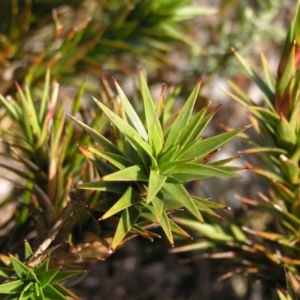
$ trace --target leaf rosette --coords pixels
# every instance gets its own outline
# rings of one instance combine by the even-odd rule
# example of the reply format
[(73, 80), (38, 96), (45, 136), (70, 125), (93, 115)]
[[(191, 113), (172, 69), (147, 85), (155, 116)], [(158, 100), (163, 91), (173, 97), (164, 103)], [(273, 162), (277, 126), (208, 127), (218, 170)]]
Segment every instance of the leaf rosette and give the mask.
[(183, 184), (211, 177), (220, 177), (235, 178), (239, 177), (235, 172), (242, 168), (224, 165), (235, 158), (211, 162), (207, 160), (224, 144), (246, 129), (246, 127), (233, 130), (205, 139), (200, 136), (218, 109), (209, 112), (208, 105), (193, 115), (194, 107), (198, 97), (201, 81), (198, 82), (187, 100), (176, 117), (165, 120), (165, 92), (163, 86), (160, 98), (156, 108), (145, 79), (141, 71), (140, 78), (140, 86), (144, 109), (144, 116), (140, 117), (133, 107), (117, 82), (114, 81), (118, 93), (119, 101), (117, 112), (110, 109), (98, 100), (94, 99), (97, 104), (112, 123), (113, 142), (103, 135), (97, 132), (79, 120), (71, 118), (98, 142), (99, 147), (79, 147), (82, 153), (93, 163), (99, 174), (99, 181), (88, 182), (78, 185), (79, 189), (101, 191), (100, 198), (89, 205), (90, 209), (101, 212), (100, 221), (116, 215), (119, 220), (113, 240), (110, 246), (111, 254), (128, 234), (139, 234), (151, 240), (157, 235), (147, 230), (150, 224), (157, 224), (161, 226), (171, 244), (174, 245), (173, 233), (187, 237), (191, 237), (171, 219), (170, 213), (180, 209), (187, 209), (199, 222), (203, 222), (202, 211), (217, 216), (213, 209), (217, 208), (224, 209), (224, 205), (214, 203), (190, 194)]

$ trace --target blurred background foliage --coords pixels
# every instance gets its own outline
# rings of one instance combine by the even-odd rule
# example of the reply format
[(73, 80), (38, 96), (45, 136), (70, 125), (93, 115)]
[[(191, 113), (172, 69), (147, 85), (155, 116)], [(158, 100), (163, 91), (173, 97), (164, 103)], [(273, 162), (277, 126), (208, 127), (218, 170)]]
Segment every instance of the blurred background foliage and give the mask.
[[(95, 114), (88, 96), (105, 96), (109, 99), (115, 95), (108, 87), (104, 78), (116, 77), (126, 92), (133, 93), (138, 66), (147, 71), (147, 77), (154, 94), (164, 81), (170, 86), (176, 84), (183, 86), (182, 95), (191, 90), (198, 78), (203, 76), (203, 106), (211, 100), (215, 103), (222, 102), (223, 106), (214, 121), (214, 126), (209, 127), (206, 133), (210, 135), (220, 130), (220, 125), (234, 127), (245, 125), (247, 112), (232, 101), (219, 88), (229, 88), (226, 78), (233, 80), (259, 104), (263, 99), (232, 52), (232, 47), (255, 67), (258, 73), (262, 72), (260, 53), (264, 53), (268, 58), (271, 71), (275, 74), (289, 23), (295, 11), (296, 1), (217, 0), (213, 1), (169, 0), (129, 0), (125, 1), (87, 0), (26, 0), (2, 0), (0, 12), (0, 94), (16, 96), (16, 81), (21, 85), (25, 82), (34, 88), (32, 98), (38, 98), (42, 93), (40, 87), (46, 75), (47, 68), (51, 67), (51, 76), (61, 84), (59, 92), (59, 104), (64, 106), (69, 113), (73, 110), (70, 100), (74, 98), (83, 81), (85, 81), (85, 92), (80, 95), (87, 113), (77, 107), (76, 111), (83, 119)], [(277, 282), (285, 281), (282, 273), (271, 267), (267, 271), (274, 271), (275, 284), (273, 280), (269, 286), (249, 280), (242, 276), (235, 276), (228, 281), (216, 280), (228, 266), (208, 260), (194, 261), (185, 253), (170, 255), (166, 242), (151, 244), (137, 238), (126, 245), (108, 261), (96, 266), (77, 289), (84, 299), (106, 299), (113, 295), (114, 299), (205, 299), (276, 299), (274, 288)], [(231, 240), (226, 240), (226, 233), (233, 231), (231, 227), (244, 221), (241, 213), (246, 207), (233, 197), (235, 193), (255, 197), (267, 188), (257, 179), (245, 174), (245, 179), (236, 184), (228, 180), (203, 182), (188, 187), (202, 195), (211, 196), (215, 200), (224, 201), (236, 209), (232, 224), (230, 215), (226, 216), (227, 223), (220, 221), (219, 227), (224, 227), (223, 236), (225, 243), (216, 243), (222, 248), (232, 250)], [(225, 148), (219, 155), (234, 156), (242, 146), (238, 144)], [(11, 123), (5, 118), (1, 107), (1, 126), (10, 130)], [(191, 263), (178, 266), (178, 258)], [(82, 170), (89, 167), (83, 164)], [(73, 146), (69, 154), (75, 151)], [(264, 215), (265, 221), (270, 220)], [(46, 146), (44, 156), (48, 151)]]

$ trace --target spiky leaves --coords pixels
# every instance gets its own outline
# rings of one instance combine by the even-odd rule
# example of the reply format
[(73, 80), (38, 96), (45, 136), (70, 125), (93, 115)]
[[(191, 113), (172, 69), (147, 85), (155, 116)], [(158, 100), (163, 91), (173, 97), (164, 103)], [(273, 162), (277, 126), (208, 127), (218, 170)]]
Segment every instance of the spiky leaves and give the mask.
[[(111, 247), (111, 252), (115, 249), (128, 233), (138, 233), (151, 239), (151, 234), (143, 229), (146, 224), (157, 223), (162, 227), (171, 244), (174, 244), (172, 232), (186, 236), (190, 236), (170, 219), (170, 212), (185, 207), (198, 221), (203, 222), (201, 211), (211, 211), (208, 203), (190, 195), (183, 185), (187, 182), (210, 177), (236, 177), (236, 168), (231, 169), (224, 167), (222, 163), (214, 164), (205, 163), (208, 157), (222, 145), (244, 130), (245, 128), (234, 130), (214, 137), (203, 139), (199, 137), (216, 111), (207, 112), (207, 106), (193, 116), (193, 111), (200, 89), (201, 81), (199, 81), (172, 124), (167, 127), (164, 122), (164, 88), (157, 109), (154, 104), (144, 77), (141, 71), (140, 76), (140, 87), (144, 108), (145, 125), (116, 81), (115, 83), (120, 101), (120, 116), (95, 98), (96, 102), (109, 119), (117, 132), (116, 136), (120, 136), (118, 147), (80, 121), (73, 118), (75, 122), (94, 137), (99, 144), (98, 150), (92, 147), (84, 148), (80, 147), (82, 152), (95, 166), (101, 177), (101, 181), (96, 182), (84, 183), (78, 186), (80, 189), (99, 190), (106, 192), (97, 203), (93, 203), (90, 207), (102, 212), (101, 220), (114, 215), (119, 217), (119, 222)], [(224, 205), (215, 205), (214, 208), (224, 208)]]
[[(201, 241), (185, 247), (181, 250), (189, 250), (213, 248), (219, 248), (218, 252), (213, 250), (211, 256), (206, 252), (205, 256), (219, 258), (230, 253), (230, 270), (226, 276), (230, 276), (237, 271), (249, 275), (253, 269), (258, 270), (253, 277), (275, 281), (280, 285), (283, 280), (282, 266), (285, 266), (295, 282), (299, 287), (299, 280), (296, 276), (299, 272), (299, 235), (300, 215), (299, 211), (300, 199), (300, 128), (299, 124), (300, 88), (300, 74), (299, 70), (300, 46), (299, 32), (300, 16), (300, 6), (298, 1), (298, 7), (288, 35), (278, 69), (277, 79), (271, 72), (266, 59), (262, 54), (262, 63), (264, 76), (260, 77), (240, 55), (234, 51), (235, 55), (248, 74), (249, 78), (255, 82), (261, 91), (265, 102), (263, 106), (256, 103), (235, 84), (229, 80), (230, 86), (233, 92), (227, 92), (230, 97), (248, 109), (249, 113), (249, 118), (257, 135), (242, 135), (252, 147), (243, 151), (243, 153), (255, 154), (259, 160), (259, 164), (255, 166), (249, 165), (249, 169), (269, 183), (268, 196), (262, 195), (254, 200), (243, 197), (240, 199), (247, 207), (247, 226), (245, 226), (245, 215), (232, 219), (228, 226), (216, 226), (215, 222), (208, 227), (178, 219), (178, 222), (196, 230), (206, 236), (209, 241)], [(259, 229), (255, 228), (258, 219), (263, 219), (267, 215), (267, 221), (260, 222)], [(233, 238), (234, 242), (228, 240), (220, 241), (219, 236)], [(280, 299), (288, 299), (281, 292)], [(238, 239), (236, 233), (240, 236), (245, 238)], [(249, 257), (245, 265), (245, 257)], [(280, 273), (276, 279), (276, 273)]]
[[(39, 300), (52, 299), (65, 300), (70, 298), (74, 300), (79, 298), (59, 283), (60, 282), (78, 274), (82, 273), (82, 271), (62, 271), (58, 268), (49, 270), (49, 260), (48, 258), (34, 267), (29, 267), (14, 256), (12, 255), (7, 256), (1, 255), (0, 260), (4, 263), (5, 267), (0, 267), (0, 276), (10, 280), (0, 285), (0, 294), (8, 294), (4, 299), (35, 299)], [(25, 242), (25, 260), (29, 259), (33, 253), (28, 242)], [(15, 274), (16, 278), (13, 280), (11, 276)]]
[(237, 57), (245, 68), (249, 75), (259, 87), (263, 95), (267, 108), (263, 108), (247, 97), (234, 83), (228, 82), (234, 91), (234, 94), (228, 93), (232, 98), (248, 108), (251, 114), (250, 119), (259, 137), (255, 139), (248, 136), (248, 140), (254, 145), (254, 148), (246, 150), (243, 152), (256, 153), (264, 163), (264, 168), (252, 168), (254, 172), (266, 178), (274, 188), (279, 197), (283, 197), (284, 201), (290, 204), (298, 206), (297, 202), (299, 198), (300, 160), (300, 128), (299, 124), (300, 90), (300, 74), (299, 70), (300, 62), (300, 37), (299, 33), (300, 15), (300, 6), (298, 3), (298, 7), (283, 49), (281, 60), (278, 67), (277, 79), (271, 74), (270, 69), (264, 56), (262, 56), (262, 64), (264, 68), (264, 78), (259, 77), (252, 69), (248, 63), (243, 60), (238, 53), (235, 53)]

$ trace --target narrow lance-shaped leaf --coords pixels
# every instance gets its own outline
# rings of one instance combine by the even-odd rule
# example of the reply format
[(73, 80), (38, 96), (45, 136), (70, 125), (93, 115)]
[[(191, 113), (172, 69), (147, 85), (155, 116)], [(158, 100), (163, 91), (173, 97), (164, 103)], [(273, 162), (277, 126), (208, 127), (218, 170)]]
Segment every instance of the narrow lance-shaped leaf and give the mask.
[(177, 138), (178, 134), (186, 125), (189, 121), (194, 107), (194, 105), (198, 96), (201, 84), (201, 80), (199, 80), (197, 84), (186, 102), (180, 112), (169, 131), (165, 139), (165, 147), (164, 145), (165, 150), (166, 150), (175, 145), (175, 142)]
[(167, 215), (165, 211), (166, 210), (163, 210), (161, 216), (159, 224), (160, 224), (166, 235), (172, 247), (174, 247), (174, 240), (171, 227), (168, 216)]
[(152, 149), (142, 138), (137, 131), (133, 128), (126, 122), (125, 121), (115, 114), (104, 105), (102, 103), (98, 101), (94, 98), (94, 99), (101, 109), (118, 128), (122, 134), (126, 136), (129, 141), (137, 151), (141, 158), (143, 159), (144, 163), (146, 163), (147, 159), (150, 158), (152, 163), (154, 167), (158, 167), (156, 165), (156, 161), (153, 156)]
[(173, 178), (169, 177), (165, 183), (163, 187), (168, 193), (174, 197), (174, 200), (178, 201), (181, 205), (185, 208), (201, 222), (203, 223), (204, 221), (199, 211), (192, 198), (183, 186), (183, 185)]
[(92, 147), (87, 147), (87, 150), (96, 155), (99, 156), (105, 160), (107, 160), (108, 161), (119, 169), (122, 169), (130, 166), (133, 165), (133, 162), (126, 158), (126, 157), (104, 151), (99, 151), (96, 149)]
[(156, 157), (158, 156), (163, 146), (164, 141), (163, 138), (163, 132), (157, 115), (155, 109), (153, 101), (151, 96), (145, 79), (142, 72), (140, 72), (141, 89), (144, 106), (145, 115), (146, 119), (147, 126), (149, 138), (149, 143), (153, 149)]
[(105, 181), (96, 181), (94, 182), (89, 182), (78, 185), (77, 188), (81, 189), (90, 190), (106, 191), (111, 192), (118, 194), (120, 194), (124, 193), (127, 188), (127, 185), (125, 184), (118, 183), (117, 186), (115, 182)]
[(262, 79), (254, 72), (246, 61), (233, 49), (232, 50), (233, 52), (245, 69), (251, 78), (257, 85), (263, 93), (264, 99), (266, 99), (270, 104), (270, 100), (271, 102), (273, 98), (273, 94), (272, 92)]
[(196, 141), (189, 144), (181, 150), (177, 156), (180, 159), (191, 158), (195, 161), (205, 157), (207, 155), (221, 146), (240, 133), (249, 128), (249, 126), (233, 130), (213, 137), (208, 138), (204, 140)]
[(140, 134), (144, 141), (148, 142), (148, 135), (139, 117), (121, 88), (115, 79), (114, 78), (114, 83), (116, 87), (119, 96), (124, 110), (132, 125), (139, 134)]
[(161, 199), (158, 197), (154, 197), (152, 200), (153, 210), (154, 208), (154, 213), (156, 221), (156, 222), (160, 224), (163, 212), (164, 212), (164, 204), (163, 199)]
[(134, 165), (134, 166), (129, 167), (118, 171), (108, 175), (102, 177), (101, 179), (104, 181), (148, 181), (148, 176), (145, 174), (143, 169), (139, 166), (138, 165)]
[(102, 135), (100, 134), (95, 130), (88, 126), (84, 123), (69, 115), (71, 119), (75, 122), (84, 130), (89, 134), (91, 135), (93, 139), (103, 147), (106, 151), (114, 153), (119, 155), (124, 156), (124, 153), (114, 145)]
[(119, 200), (101, 217), (101, 220), (103, 220), (127, 208), (143, 201), (144, 200), (141, 196), (136, 193), (134, 189), (130, 186), (129, 186), (125, 192)]
[(21, 293), (24, 287), (24, 280), (23, 280), (19, 279), (21, 280), (16, 280), (1, 284), (0, 287), (0, 294), (10, 294)]
[(149, 180), (149, 184), (147, 194), (146, 202), (149, 204), (161, 189), (161, 188), (166, 180), (168, 178), (165, 176), (160, 174), (154, 170), (151, 169), (150, 174)]
[[(189, 142), (194, 140), (198, 138), (201, 133), (202, 129), (206, 128), (204, 123), (201, 127), (201, 122), (207, 110), (208, 106), (206, 106), (200, 110), (180, 132), (180, 136), (178, 140), (178, 145), (179, 143), (181, 147), (185, 145)], [(213, 116), (211, 113), (211, 117)]]
[(47, 104), (49, 100), (48, 97), (50, 90), (50, 70), (48, 67), (45, 75), (44, 86), (41, 102), (39, 113), (39, 118), (40, 124), (43, 124), (45, 119), (46, 115)]
[(139, 216), (139, 210), (132, 208), (128, 208), (124, 210), (118, 224), (112, 243), (110, 247), (110, 253), (112, 253), (122, 241), (133, 226), (137, 220)]
[(162, 128), (164, 127), (164, 109), (165, 101), (165, 84), (163, 84), (162, 87), (160, 97), (157, 108), (157, 115), (159, 118), (160, 123)]
[(23, 278), (26, 277), (29, 271), (29, 268), (16, 258), (12, 255), (9, 255), (11, 261), (13, 265), (14, 269), (16, 272), (19, 278)]

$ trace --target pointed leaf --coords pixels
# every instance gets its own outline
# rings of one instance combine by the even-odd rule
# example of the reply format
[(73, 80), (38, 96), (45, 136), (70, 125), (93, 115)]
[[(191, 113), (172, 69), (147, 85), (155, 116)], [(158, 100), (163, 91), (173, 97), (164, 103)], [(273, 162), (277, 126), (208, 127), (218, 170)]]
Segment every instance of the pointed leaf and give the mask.
[(214, 241), (218, 241), (229, 242), (233, 241), (233, 239), (232, 235), (227, 234), (223, 231), (219, 231), (217, 227), (210, 224), (202, 224), (198, 222), (191, 220), (181, 218), (173, 217), (173, 219), (175, 222), (188, 227), (198, 232), (203, 234), (208, 238), (213, 240)]
[(11, 261), (13, 265), (13, 267), (19, 278), (26, 278), (27, 275), (29, 271), (29, 268), (16, 258), (12, 255), (10, 254), (9, 256)]
[[(73, 293), (69, 290), (67, 289), (63, 286), (61, 284), (55, 283), (52, 287), (60, 293), (64, 295), (65, 296), (71, 297), (73, 299), (79, 300), (79, 298)], [(60, 273), (57, 274), (63, 273), (62, 272), (61, 271)], [(63, 274), (64, 273), (65, 273), (64, 271)]]
[(263, 93), (264, 97), (270, 105), (273, 98), (273, 94), (272, 92), (262, 79), (254, 72), (246, 61), (234, 50), (233, 51), (233, 52), (245, 69), (249, 75), (250, 77), (257, 85)]
[(100, 145), (107, 151), (110, 152), (117, 154), (121, 156), (124, 156), (124, 153), (120, 150), (108, 140), (103, 136), (90, 127), (85, 124), (84, 123), (69, 115), (71, 119), (75, 122), (84, 130)]
[(62, 294), (56, 289), (53, 286), (49, 285), (44, 288), (44, 295), (46, 298), (47, 299), (53, 299), (62, 300), (66, 300), (66, 297)]
[(167, 178), (166, 176), (160, 174), (154, 170), (151, 169), (150, 171), (149, 184), (147, 194), (146, 202), (149, 204), (161, 189), (164, 183)]
[(39, 282), (41, 287), (43, 288), (48, 285), (58, 272), (60, 272), (60, 268), (56, 268), (56, 269), (47, 270), (47, 271), (37, 274), (38, 282)]
[(157, 165), (153, 156), (151, 147), (144, 141), (137, 131), (133, 128), (125, 121), (115, 114), (104, 105), (100, 102), (94, 98), (95, 101), (102, 110), (108, 117), (111, 121), (113, 123), (117, 126), (120, 131), (128, 140), (131, 144), (136, 150), (139, 156), (143, 159), (144, 163), (146, 162), (148, 157), (151, 158), (152, 164)]
[(14, 274), (16, 272), (13, 269), (4, 267), (0, 267), (0, 277), (8, 278)]
[(10, 294), (21, 293), (25, 286), (25, 285), (24, 281), (20, 279), (21, 280), (17, 280), (11, 281), (7, 283), (0, 284), (0, 294)]
[(139, 210), (137, 210), (133, 208), (128, 208), (124, 210), (118, 224), (112, 243), (110, 247), (110, 252), (113, 252), (125, 237), (137, 220), (139, 216)]
[(190, 143), (180, 151), (177, 157), (181, 159), (186, 159), (190, 158), (194, 160), (194, 161), (204, 157), (224, 144), (248, 128), (249, 127), (245, 127), (237, 129), (218, 135), (203, 140), (197, 141)]
[(96, 181), (94, 182), (90, 182), (81, 184), (76, 187), (79, 189), (94, 190), (103, 191), (107, 191), (112, 192), (118, 194), (123, 194), (127, 188), (127, 185), (125, 184), (120, 183), (116, 184), (115, 182), (111, 182), (107, 181), (106, 182), (102, 181)]
[(24, 244), (25, 248), (25, 258), (26, 260), (33, 255), (33, 252), (30, 245), (26, 239)]
[(182, 204), (182, 206), (186, 208), (192, 214), (201, 222), (203, 222), (203, 219), (192, 198), (183, 186), (183, 185), (173, 178), (169, 177), (165, 183), (163, 187), (167, 192), (173, 196), (175, 200)]
[(145, 200), (142, 197), (136, 193), (134, 189), (130, 186), (129, 186), (126, 191), (118, 201), (101, 217), (101, 220), (103, 220), (127, 208), (143, 201)]
[(156, 222), (160, 224), (163, 212), (164, 212), (164, 204), (163, 199), (161, 199), (158, 197), (154, 197), (152, 200), (152, 205), (154, 210), (154, 214), (155, 216)]
[(132, 166), (133, 163), (127, 158), (116, 154), (104, 151), (99, 151), (96, 149), (91, 147), (87, 147), (87, 150), (96, 155), (99, 156), (105, 160), (107, 160), (108, 161), (119, 169), (123, 169), (127, 167)]
[(126, 114), (132, 125), (135, 129), (140, 135), (143, 139), (144, 141), (148, 142), (148, 135), (145, 129), (143, 124), (140, 119), (138, 115), (130, 103), (128, 99), (119, 85), (115, 79), (114, 82), (123, 107)]
[(151, 96), (145, 79), (142, 72), (140, 72), (141, 89), (144, 106), (145, 115), (146, 119), (147, 126), (149, 138), (149, 143), (154, 150), (155, 156), (157, 157), (161, 150), (163, 146), (164, 141), (163, 140), (163, 134), (161, 126), (157, 115), (155, 109), (153, 101)]
[(106, 175), (101, 178), (104, 181), (148, 181), (148, 178), (141, 167), (136, 165), (120, 170), (111, 174)]
[(198, 139), (204, 129), (216, 112), (217, 110), (205, 117), (204, 121), (203, 118), (206, 112), (208, 107), (205, 107), (195, 115), (187, 125), (183, 128), (181, 132), (178, 140), (178, 144), (182, 147), (187, 144), (187, 143), (195, 140)]
[(240, 177), (236, 174), (225, 169), (221, 167), (216, 167), (208, 165), (203, 164), (189, 163), (182, 163), (180, 164), (174, 165), (166, 171), (165, 170), (164, 174), (174, 174), (179, 173), (188, 175), (189, 174), (194, 175), (198, 175), (200, 179), (201, 178), (217, 177), (234, 178), (238, 178)]
[(175, 145), (176, 140), (178, 136), (178, 132), (179, 132), (187, 125), (190, 120), (191, 115), (194, 107), (194, 105), (198, 96), (201, 84), (201, 81), (198, 81), (198, 82), (188, 99), (184, 105), (169, 131), (165, 139), (165, 143), (164, 147), (166, 151), (167, 150), (171, 147)]
[(160, 224), (168, 239), (172, 247), (174, 247), (174, 241), (170, 224), (169, 219), (165, 211), (163, 209), (162, 213), (159, 224)]
[(84, 271), (80, 270), (74, 270), (70, 271), (60, 271), (57, 273), (55, 275), (51, 280), (52, 281), (48, 284), (55, 285), (53, 286), (57, 287), (56, 284), (67, 279), (80, 274), (84, 273)]

